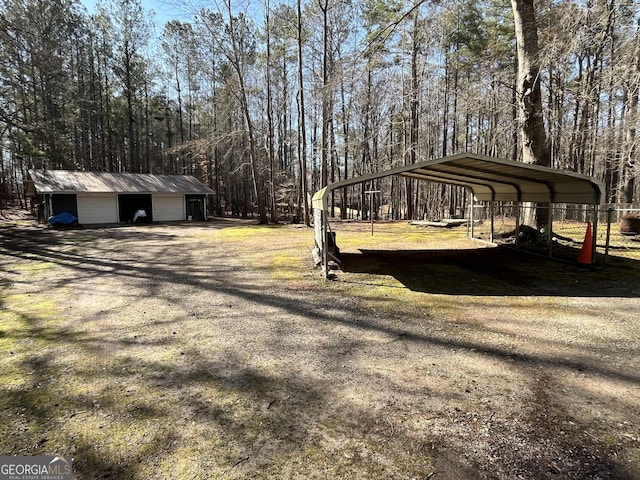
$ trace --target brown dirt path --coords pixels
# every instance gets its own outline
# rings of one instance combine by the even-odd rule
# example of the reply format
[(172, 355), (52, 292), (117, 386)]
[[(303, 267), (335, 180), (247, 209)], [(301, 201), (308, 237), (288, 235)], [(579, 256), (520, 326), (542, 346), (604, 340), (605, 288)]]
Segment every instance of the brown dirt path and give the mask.
[(0, 331), (1, 393), (0, 453), (7, 454), (72, 453), (77, 478), (359, 478), (640, 479), (640, 305), (634, 269), (600, 273), (478, 246), (460, 238), (443, 238), (402, 225), (379, 225), (375, 238), (367, 238), (368, 225), (345, 225), (337, 237), (346, 258), (335, 282), (326, 282), (310, 263), (311, 230), (294, 226), (260, 227), (247, 222), (226, 220), (197, 224), (136, 226), (105, 229), (51, 230), (23, 222), (5, 223), (0, 231), (1, 297)]

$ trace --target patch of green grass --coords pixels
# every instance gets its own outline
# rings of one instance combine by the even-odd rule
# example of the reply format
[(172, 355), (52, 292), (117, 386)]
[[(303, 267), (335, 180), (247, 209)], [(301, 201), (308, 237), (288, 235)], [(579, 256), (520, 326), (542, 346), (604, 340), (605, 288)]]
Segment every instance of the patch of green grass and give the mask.
[[(0, 248), (0, 255), (6, 254), (3, 267), (5, 270), (9, 271), (15, 275), (24, 275), (29, 279), (36, 277), (45, 272), (59, 267), (58, 263), (44, 259), (40, 254), (23, 252), (18, 256), (12, 256), (14, 253)], [(13, 275), (10, 280), (20, 280), (22, 279)]]
[(611, 447), (616, 446), (618, 446), (620, 443), (619, 439), (615, 437), (611, 436), (606, 436), (601, 439), (603, 444)]
[(270, 272), (272, 277), (277, 279), (293, 281), (300, 280), (304, 269), (304, 260), (292, 250), (287, 252), (282, 252), (270, 255), (265, 260), (267, 264), (266, 267)]
[(0, 221), (0, 228), (19, 227), (30, 227), (34, 224), (33, 220), (13, 220), (11, 221)]
[(45, 298), (41, 298), (37, 293), (14, 293), (2, 297), (2, 301), (6, 306), (6, 310), (0, 313), (0, 326), (4, 321), (11, 320), (15, 322), (20, 320), (29, 319), (33, 323), (54, 321), (59, 310), (55, 302)]
[(58, 314), (58, 308), (54, 302), (44, 299), (39, 299), (37, 295), (27, 294), (10, 294), (2, 297), (2, 303), (4, 307), (0, 313), (0, 355), (4, 357), (3, 368), (0, 374), (0, 383), (6, 391), (13, 391), (28, 388), (34, 378), (32, 374), (41, 368), (42, 361), (40, 355), (55, 349), (61, 334), (55, 326), (61, 319)]
[(48, 270), (57, 267), (56, 263), (45, 261), (31, 261), (31, 262), (23, 264), (16, 268), (16, 270), (25, 273), (39, 274), (45, 270)]
[(216, 233), (217, 238), (226, 241), (235, 241), (237, 242), (254, 240), (258, 237), (262, 238), (267, 237), (277, 237), (282, 233), (282, 229), (287, 227), (275, 225), (248, 225), (244, 226), (235, 226), (222, 229), (217, 232)]

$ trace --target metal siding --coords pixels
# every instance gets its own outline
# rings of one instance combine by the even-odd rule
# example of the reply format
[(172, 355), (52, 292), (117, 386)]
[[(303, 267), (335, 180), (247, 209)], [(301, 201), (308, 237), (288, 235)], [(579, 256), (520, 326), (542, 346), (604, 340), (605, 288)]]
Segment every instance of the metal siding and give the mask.
[(185, 220), (185, 214), (184, 195), (153, 195), (153, 217), (154, 221), (174, 221)]
[(573, 203), (588, 204), (598, 203), (604, 189), (603, 184), (593, 177), (541, 166), (521, 163), (469, 153), (464, 153), (409, 165), (404, 165), (382, 172), (373, 173), (336, 182), (315, 193), (313, 197), (313, 208), (325, 208), (321, 204), (330, 192), (338, 189), (392, 175), (409, 176), (446, 184), (463, 186), (472, 190), (478, 200), (492, 199), (506, 201), (552, 202), (559, 203), (566, 201)]
[(78, 217), (78, 223), (83, 224), (118, 223), (118, 216), (117, 195), (77, 195)]

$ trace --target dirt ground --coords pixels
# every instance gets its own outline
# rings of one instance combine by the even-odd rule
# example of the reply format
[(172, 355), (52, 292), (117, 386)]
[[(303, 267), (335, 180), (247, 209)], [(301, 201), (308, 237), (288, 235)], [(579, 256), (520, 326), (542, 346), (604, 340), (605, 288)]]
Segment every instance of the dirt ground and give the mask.
[(0, 412), (0, 455), (70, 454), (77, 479), (241, 479), (248, 478), (331, 479), (640, 479), (640, 269), (632, 263), (598, 270), (554, 262), (464, 240), (461, 235), (395, 223), (377, 225), (374, 237), (368, 224), (335, 224), (343, 261), (334, 281), (326, 281), (311, 262), (312, 230), (295, 225), (259, 226), (244, 220), (216, 220), (200, 223), (58, 230), (36, 226), (29, 218), (0, 218)]

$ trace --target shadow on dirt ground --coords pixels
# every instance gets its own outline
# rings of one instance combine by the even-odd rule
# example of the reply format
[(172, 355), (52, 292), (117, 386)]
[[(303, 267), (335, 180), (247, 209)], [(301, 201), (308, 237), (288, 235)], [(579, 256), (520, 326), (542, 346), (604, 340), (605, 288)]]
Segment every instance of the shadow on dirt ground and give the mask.
[(640, 261), (626, 260), (623, 266), (589, 267), (552, 260), (519, 252), (507, 247), (458, 250), (362, 250), (358, 253), (342, 253), (340, 268), (345, 272), (390, 275), (407, 288), (417, 292), (451, 295), (463, 295), (514, 296), (527, 295), (593, 297), (637, 297), (640, 293)]
[[(439, 479), (637, 479), (637, 432), (638, 407), (637, 328), (620, 310), (638, 306), (629, 292), (608, 288), (606, 271), (593, 271), (491, 249), (388, 252), (374, 249), (345, 256), (343, 282), (325, 282), (308, 260), (309, 231), (225, 222), (200, 225), (152, 226), (67, 231), (17, 229), (0, 231), (2, 274), (0, 347), (3, 368), (0, 386), (0, 450), (10, 454), (72, 453), (78, 479), (231, 478)], [(376, 275), (392, 275), (401, 284), (385, 299), (376, 286)], [(598, 282), (574, 301), (571, 292), (582, 289), (582, 277)], [(604, 295), (619, 299), (609, 313), (599, 304)], [(232, 235), (221, 226), (239, 226)]]

